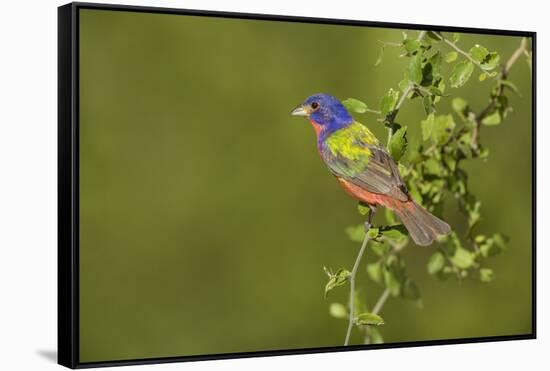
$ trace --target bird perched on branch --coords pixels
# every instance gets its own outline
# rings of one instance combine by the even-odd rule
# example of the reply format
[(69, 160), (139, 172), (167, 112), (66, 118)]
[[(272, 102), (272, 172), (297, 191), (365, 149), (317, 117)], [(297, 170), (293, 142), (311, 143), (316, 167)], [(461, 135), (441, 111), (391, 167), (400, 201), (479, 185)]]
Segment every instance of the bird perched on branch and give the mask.
[(393, 211), (400, 218), (415, 243), (423, 246), (430, 245), (438, 235), (444, 235), (450, 232), (449, 225), (427, 211), (421, 206), (411, 199), (406, 186), (399, 173), (397, 165), (385, 148), (368, 128), (355, 121), (343, 105), (333, 96), (326, 94), (317, 94), (309, 97), (291, 112), (292, 115), (308, 117), (317, 135), (317, 147), (322, 159), (343, 188), (352, 196), (370, 207), (372, 215), (377, 206), (383, 206)]

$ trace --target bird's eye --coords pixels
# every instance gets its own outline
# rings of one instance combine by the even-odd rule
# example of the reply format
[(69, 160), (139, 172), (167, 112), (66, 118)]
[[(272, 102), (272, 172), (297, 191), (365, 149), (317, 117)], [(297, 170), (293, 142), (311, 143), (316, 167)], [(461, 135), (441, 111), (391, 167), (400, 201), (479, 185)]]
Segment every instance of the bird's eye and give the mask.
[(317, 102), (314, 102), (311, 104), (311, 108), (314, 110), (318, 109), (319, 105)]

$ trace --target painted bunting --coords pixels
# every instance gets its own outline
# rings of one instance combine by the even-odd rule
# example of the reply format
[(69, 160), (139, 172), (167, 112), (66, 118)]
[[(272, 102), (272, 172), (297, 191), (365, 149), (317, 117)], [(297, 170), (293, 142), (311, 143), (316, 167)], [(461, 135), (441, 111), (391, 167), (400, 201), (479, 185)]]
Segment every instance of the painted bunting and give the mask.
[(317, 94), (309, 97), (291, 112), (292, 115), (308, 117), (317, 135), (317, 147), (322, 159), (347, 193), (371, 207), (371, 216), (378, 205), (391, 209), (400, 218), (415, 243), (422, 246), (430, 245), (438, 235), (444, 235), (450, 233), (450, 228), (448, 224), (433, 215), (411, 199), (408, 190), (401, 177), (395, 162), (385, 148), (368, 128), (354, 120), (342, 103), (332, 96), (327, 94)]

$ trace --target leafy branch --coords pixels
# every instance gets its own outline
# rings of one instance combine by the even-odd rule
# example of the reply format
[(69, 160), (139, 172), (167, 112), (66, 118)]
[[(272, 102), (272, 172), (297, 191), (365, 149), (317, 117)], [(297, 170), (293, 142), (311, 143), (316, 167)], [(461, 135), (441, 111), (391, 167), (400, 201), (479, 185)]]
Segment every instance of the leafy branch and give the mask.
[[(423, 30), (414, 39), (405, 34), (402, 43), (383, 42), (377, 64), (381, 63), (385, 46), (398, 46), (403, 49), (402, 57), (410, 58), (407, 69), (397, 89), (392, 88), (381, 98), (379, 110), (369, 109), (365, 103), (350, 97), (342, 103), (353, 113), (375, 113), (388, 130), (387, 149), (396, 162), (413, 199), (434, 214), (441, 215), (445, 204), (452, 199), (457, 202), (467, 224), (466, 235), (460, 236), (456, 231), (440, 239), (427, 263), (427, 272), (441, 280), (453, 276), (460, 280), (476, 273), (481, 282), (489, 282), (495, 278), (493, 270), (485, 266), (487, 259), (503, 251), (507, 246), (508, 238), (498, 232), (489, 236), (474, 233), (481, 221), (481, 202), (468, 188), (468, 173), (460, 166), (466, 160), (487, 160), (490, 151), (481, 145), (479, 138), (480, 127), (500, 125), (511, 110), (506, 94), (508, 90), (517, 93), (517, 88), (508, 78), (512, 66), (524, 55), (530, 64), (531, 53), (527, 39), (522, 39), (520, 45), (496, 73), (500, 60), (499, 54), (476, 44), (467, 51), (458, 46), (460, 35), (455, 33), (451, 40), (441, 33)], [(385, 210), (386, 225), (373, 227), (372, 222), (375, 210), (360, 203), (357, 208), (362, 215), (368, 215), (368, 221), (363, 225), (351, 226), (346, 229), (350, 240), (362, 243), (351, 272), (342, 267), (334, 274), (328, 272), (329, 280), (324, 293), (350, 282), (348, 308), (337, 302), (330, 305), (330, 314), (337, 318), (347, 319), (348, 325), (344, 344), (348, 346), (354, 325), (365, 332), (365, 343), (384, 342), (377, 327), (385, 322), (379, 315), (390, 296), (421, 302), (419, 289), (406, 272), (406, 263), (400, 252), (409, 244), (408, 233), (389, 210)], [(491, 93), (488, 105), (476, 114), (465, 99), (458, 97), (452, 99), (453, 113), (437, 114), (437, 103), (449, 96), (445, 92), (448, 82), (451, 88), (457, 88), (467, 83), (476, 67), (481, 70), (479, 81), (495, 78), (496, 84)], [(427, 117), (420, 122), (423, 143), (416, 148), (408, 148), (407, 129), (396, 122), (396, 118), (405, 100), (422, 100)], [(364, 299), (360, 300), (356, 288), (356, 275), (368, 245), (377, 258), (366, 265), (367, 274), (372, 281), (385, 287), (369, 312)], [(443, 60), (453, 67), (449, 77), (445, 77), (442, 71)], [(451, 47), (452, 51), (442, 55), (442, 46)], [(459, 55), (465, 58), (461, 61), (457, 60)]]
[(353, 325), (356, 320), (355, 315), (355, 279), (360, 262), (372, 234), (373, 233), (369, 233), (375, 213), (375, 209), (370, 209), (368, 220), (365, 224), (365, 230), (367, 231), (364, 238), (360, 249), (355, 261), (350, 277), (349, 311), (348, 327), (345, 339), (344, 345), (348, 345)]
[(482, 122), (492, 115), (498, 115), (497, 119), (507, 111), (507, 101), (504, 103), (504, 95), (506, 86), (507, 87), (517, 94), (518, 91), (514, 84), (508, 80), (508, 76), (512, 67), (522, 55), (526, 56), (529, 62), (531, 57), (528, 47), (528, 42), (526, 38), (522, 38), (520, 45), (514, 52), (502, 68), (497, 81), (497, 85), (493, 90), (488, 104), (475, 118), (475, 125), (472, 134), (472, 145), (477, 148), (478, 142), (479, 130)]
[[(443, 37), (441, 33), (436, 32), (432, 33), (442, 41), (448, 45), (458, 53), (462, 55), (474, 65), (476, 66), (484, 73), (489, 70), (494, 69), (498, 63), (499, 59), (497, 52), (489, 53), (487, 49), (481, 46), (477, 45), (471, 48), (469, 52), (466, 52), (456, 45), (456, 43), (459, 39), (459, 37), (455, 36), (455, 42), (451, 41)], [(448, 60), (452, 60), (456, 59), (456, 55), (452, 53), (449, 53), (446, 59)]]

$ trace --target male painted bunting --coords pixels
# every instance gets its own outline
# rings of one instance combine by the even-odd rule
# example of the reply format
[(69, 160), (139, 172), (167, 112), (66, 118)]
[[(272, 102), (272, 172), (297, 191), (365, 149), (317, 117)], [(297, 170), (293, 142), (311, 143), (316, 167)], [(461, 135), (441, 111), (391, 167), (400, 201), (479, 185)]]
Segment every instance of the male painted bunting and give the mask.
[(399, 173), (397, 165), (386, 149), (368, 128), (355, 121), (342, 104), (333, 96), (326, 94), (317, 94), (309, 97), (290, 113), (296, 116), (306, 116), (311, 123), (317, 135), (317, 147), (322, 159), (343, 188), (353, 197), (368, 205), (373, 212), (378, 205), (388, 208), (398, 215), (415, 243), (423, 246), (430, 245), (438, 235), (448, 234), (451, 230), (448, 224), (431, 214), (411, 199), (406, 186)]

